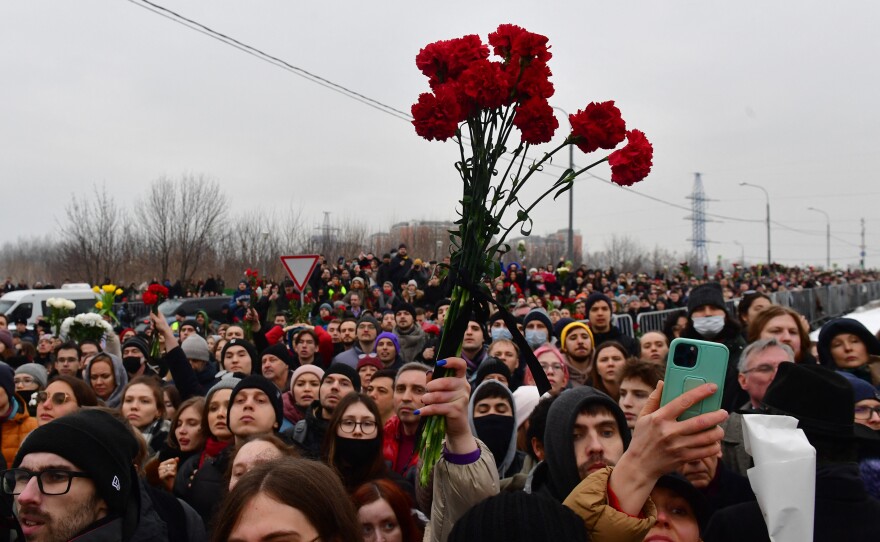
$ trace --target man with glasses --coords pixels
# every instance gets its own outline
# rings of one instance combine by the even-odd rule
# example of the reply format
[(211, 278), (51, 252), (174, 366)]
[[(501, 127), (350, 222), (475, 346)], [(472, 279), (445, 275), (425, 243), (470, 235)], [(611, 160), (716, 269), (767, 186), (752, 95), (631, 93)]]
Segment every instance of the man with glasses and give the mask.
[(14, 498), (14, 508), (24, 539), (28, 541), (60, 541), (78, 539), (85, 535), (103, 540), (128, 540), (136, 529), (138, 521), (137, 505), (137, 477), (132, 463), (138, 451), (138, 444), (133, 435), (122, 423), (106, 412), (94, 410), (84, 410), (58, 419), (33, 431), (17, 453), (12, 468), (1, 472), (3, 493)]
[(82, 355), (79, 347), (76, 343), (70, 342), (59, 345), (55, 350), (54, 373), (74, 377), (79, 377), (81, 368), (80, 362)]
[[(775, 376), (779, 364), (786, 361), (794, 362), (794, 353), (789, 346), (774, 338), (755, 341), (746, 347), (741, 356), (738, 365), (738, 381), (740, 386), (749, 396), (749, 402), (741, 406), (739, 410), (744, 412), (755, 411), (761, 408), (765, 392)], [(729, 418), (722, 424), (725, 434), (722, 440), (722, 460), (726, 466), (742, 476), (747, 476), (746, 472), (752, 465), (752, 458), (744, 449), (742, 426), (742, 413), (732, 411)]]

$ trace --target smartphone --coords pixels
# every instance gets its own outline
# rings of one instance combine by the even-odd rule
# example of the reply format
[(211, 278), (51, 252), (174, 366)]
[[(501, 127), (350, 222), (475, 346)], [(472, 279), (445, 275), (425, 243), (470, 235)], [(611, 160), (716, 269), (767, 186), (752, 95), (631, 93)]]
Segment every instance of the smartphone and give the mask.
[(728, 363), (729, 351), (723, 344), (693, 339), (677, 338), (672, 341), (668, 355), (661, 402), (661, 407), (684, 393), (707, 383), (715, 383), (718, 387), (717, 391), (711, 396), (693, 405), (678, 417), (679, 422), (702, 414), (720, 409)]

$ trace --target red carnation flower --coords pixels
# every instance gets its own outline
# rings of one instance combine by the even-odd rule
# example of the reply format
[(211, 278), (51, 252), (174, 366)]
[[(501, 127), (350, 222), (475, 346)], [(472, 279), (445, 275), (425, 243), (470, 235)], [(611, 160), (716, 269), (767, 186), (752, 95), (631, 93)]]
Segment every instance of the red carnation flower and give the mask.
[(461, 120), (462, 111), (457, 93), (451, 84), (437, 86), (434, 93), (424, 93), (420, 95), (417, 103), (412, 106), (411, 111), (414, 119), (412, 122), (418, 135), (428, 140), (434, 139), (443, 141), (455, 135), (458, 125)]
[(546, 100), (553, 96), (555, 91), (553, 86), (548, 79), (553, 74), (545, 62), (533, 62), (525, 66), (515, 65), (509, 65), (507, 72), (512, 85), (516, 85), (515, 93), (520, 102), (530, 98), (542, 98)]
[(420, 51), (416, 58), (416, 65), (429, 79), (429, 83), (432, 89), (436, 90), (439, 85), (456, 78), (475, 61), (488, 58), (489, 54), (488, 47), (475, 35), (468, 35), (450, 40), (442, 40), (428, 45)]
[(549, 40), (546, 36), (526, 31), (517, 35), (512, 44), (511, 53), (511, 58), (519, 58), (520, 63), (526, 64), (534, 60), (546, 63), (552, 57), (547, 44)]
[(508, 60), (510, 57), (513, 44), (517, 37), (521, 34), (528, 31), (516, 25), (510, 24), (500, 24), (495, 32), (489, 34), (488, 38), (489, 44), (493, 46), (493, 50), (494, 54)]
[(145, 305), (153, 305), (157, 303), (159, 298), (153, 292), (147, 291), (142, 295), (142, 300)]
[(630, 186), (644, 179), (650, 172), (652, 165), (653, 147), (642, 132), (638, 130), (633, 130), (626, 133), (628, 143), (623, 148), (613, 152), (609, 157), (608, 161), (611, 166), (612, 174), (611, 180), (615, 183), (622, 186)]
[(599, 148), (608, 149), (613, 149), (626, 138), (625, 123), (621, 116), (620, 110), (614, 105), (614, 100), (600, 103), (590, 103), (584, 110), (580, 110), (575, 114), (569, 115), (572, 131), (570, 138), (583, 153), (591, 153)]
[(546, 100), (541, 98), (532, 98), (523, 102), (517, 107), (513, 123), (521, 132), (521, 138), (523, 142), (531, 144), (539, 144), (549, 142), (559, 125), (557, 120), (553, 114), (552, 108)]
[(462, 93), (473, 101), (476, 106), (481, 109), (485, 108), (492, 109), (500, 107), (506, 103), (510, 96), (510, 87), (507, 77), (499, 63), (486, 60), (480, 60), (471, 64), (469, 68), (462, 73), (458, 81)]

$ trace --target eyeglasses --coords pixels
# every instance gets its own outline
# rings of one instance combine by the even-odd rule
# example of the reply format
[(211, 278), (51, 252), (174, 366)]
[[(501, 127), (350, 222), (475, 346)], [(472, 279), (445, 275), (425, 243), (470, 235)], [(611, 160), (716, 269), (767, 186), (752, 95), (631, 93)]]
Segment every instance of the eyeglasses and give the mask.
[(748, 374), (752, 372), (755, 372), (759, 374), (769, 374), (774, 372), (777, 370), (777, 366), (772, 365), (768, 364), (761, 364), (753, 368), (743, 371), (742, 370), (742, 374)]
[(862, 420), (869, 420), (875, 412), (880, 417), (880, 406), (873, 407), (863, 406), (858, 406), (854, 408), (855, 419)]
[(563, 371), (563, 365), (559, 363), (540, 363), (540, 365), (545, 372), (552, 369), (555, 372), (559, 372)]
[(375, 421), (369, 420), (358, 422), (351, 420), (343, 420), (339, 425), (343, 432), (348, 433), (353, 433), (356, 426), (360, 426), (362, 432), (367, 435), (372, 434), (376, 429), (377, 425)]
[(48, 469), (36, 472), (21, 468), (15, 468), (0, 472), (2, 479), (2, 490), (6, 494), (15, 496), (21, 494), (31, 479), (36, 476), (40, 492), (46, 495), (63, 495), (69, 491), (73, 478), (93, 478), (88, 473), (58, 469)]
[(49, 395), (49, 393), (45, 391), (40, 391), (35, 394), (36, 400), (38, 404), (44, 403), (51, 398), (53, 405), (60, 406), (67, 402), (71, 397), (70, 395), (64, 392), (56, 392)]

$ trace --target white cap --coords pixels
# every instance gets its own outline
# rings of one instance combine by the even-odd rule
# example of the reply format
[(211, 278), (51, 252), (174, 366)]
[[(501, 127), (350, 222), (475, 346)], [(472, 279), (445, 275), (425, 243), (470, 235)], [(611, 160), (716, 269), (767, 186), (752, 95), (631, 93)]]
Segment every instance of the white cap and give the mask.
[(540, 401), (540, 394), (536, 386), (519, 386), (513, 393), (516, 411), (516, 425), (518, 429), (527, 419)]

